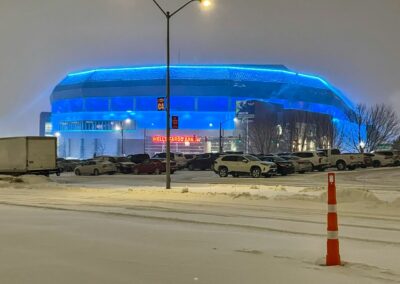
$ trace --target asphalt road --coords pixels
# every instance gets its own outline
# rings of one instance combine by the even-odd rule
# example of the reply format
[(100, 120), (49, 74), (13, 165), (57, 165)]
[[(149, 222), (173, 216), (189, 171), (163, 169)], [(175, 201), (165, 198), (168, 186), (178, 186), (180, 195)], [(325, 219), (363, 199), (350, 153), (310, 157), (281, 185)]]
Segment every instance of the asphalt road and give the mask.
[[(212, 171), (195, 171), (181, 170), (172, 175), (172, 185), (177, 184), (181, 185), (188, 184), (232, 184), (255, 185), (275, 185), (308, 187), (325, 186), (327, 182), (327, 172), (322, 173), (317, 172), (302, 174), (296, 174), (283, 177), (277, 176), (270, 178), (260, 178), (256, 179), (249, 177), (232, 178), (234, 177), (221, 178)], [(344, 171), (342, 172), (334, 171), (337, 175), (337, 186), (348, 186), (372, 190), (400, 191), (400, 168), (382, 168), (372, 169), (358, 169), (354, 171)], [(58, 177), (51, 178), (59, 183), (84, 185), (89, 187), (102, 185), (102, 187), (115, 186), (165, 186), (165, 175), (124, 175), (120, 174), (111, 176), (107, 175), (99, 176), (76, 176), (72, 173), (66, 173)]]

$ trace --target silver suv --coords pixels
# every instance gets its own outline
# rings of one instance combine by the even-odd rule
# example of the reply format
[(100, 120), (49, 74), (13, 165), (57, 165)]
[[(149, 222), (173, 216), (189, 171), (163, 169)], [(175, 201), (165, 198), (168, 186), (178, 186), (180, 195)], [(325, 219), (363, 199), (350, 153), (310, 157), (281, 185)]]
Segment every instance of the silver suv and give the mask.
[(274, 163), (262, 161), (255, 157), (250, 155), (243, 155), (234, 154), (230, 155), (226, 155), (222, 156), (215, 160), (214, 165), (214, 171), (221, 177), (227, 177), (230, 173), (234, 177), (238, 177), (241, 175), (249, 175), (254, 178), (258, 178), (262, 176), (270, 177), (277, 172), (277, 167)]

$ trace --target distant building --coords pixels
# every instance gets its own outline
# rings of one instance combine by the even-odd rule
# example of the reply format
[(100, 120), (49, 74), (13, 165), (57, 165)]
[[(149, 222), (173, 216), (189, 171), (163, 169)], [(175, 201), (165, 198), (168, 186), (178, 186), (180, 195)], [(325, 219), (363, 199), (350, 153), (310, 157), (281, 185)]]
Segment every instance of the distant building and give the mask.
[[(250, 130), (244, 132), (244, 127), (263, 120), (274, 119), (278, 135), (274, 142), (276, 149), (313, 149), (323, 142), (315, 140), (320, 122), (345, 121), (345, 113), (353, 108), (352, 104), (343, 94), (321, 78), (290, 71), (286, 67), (278, 65), (249, 66), (245, 65), (216, 66), (172, 66), (171, 71), (171, 115), (179, 117), (179, 129), (171, 131), (171, 151), (187, 153), (218, 152), (219, 148), (219, 130), (221, 124), (224, 138), (224, 151), (246, 150), (253, 153), (255, 144), (250, 137)], [(145, 152), (152, 153), (165, 151), (165, 132), (166, 116), (164, 111), (158, 111), (158, 98), (165, 96), (165, 66), (99, 69), (70, 74), (57, 85), (51, 95), (52, 116), (51, 114), (52, 133), (59, 136), (59, 154), (63, 156), (82, 158), (88, 158), (96, 154), (118, 155)], [(263, 110), (251, 113), (251, 100)], [(325, 145), (329, 144), (330, 136), (325, 134)]]
[(40, 114), (39, 135), (42, 136), (53, 136), (53, 132), (51, 118), (51, 112), (43, 112), (41, 113)]

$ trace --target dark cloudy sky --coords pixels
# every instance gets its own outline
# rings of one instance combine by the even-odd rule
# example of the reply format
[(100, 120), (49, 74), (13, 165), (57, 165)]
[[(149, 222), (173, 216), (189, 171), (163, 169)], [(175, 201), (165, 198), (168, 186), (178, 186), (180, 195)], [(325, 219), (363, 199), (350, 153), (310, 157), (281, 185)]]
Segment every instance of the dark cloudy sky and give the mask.
[[(214, 0), (214, 8), (209, 11), (203, 11), (195, 4), (176, 17), (172, 22), (173, 54), (173, 63), (208, 64), (219, 63), (284, 64), (293, 70), (320, 75), (343, 91), (355, 102), (364, 101), (369, 103), (382, 102), (393, 104), (400, 110), (400, 0)], [(50, 110), (49, 97), (53, 87), (69, 72), (96, 67), (146, 65), (164, 63), (165, 21), (151, 0), (0, 0), (0, 136), (37, 134), (40, 111)], [(185, 0), (159, 0), (164, 6), (173, 9), (182, 4)]]

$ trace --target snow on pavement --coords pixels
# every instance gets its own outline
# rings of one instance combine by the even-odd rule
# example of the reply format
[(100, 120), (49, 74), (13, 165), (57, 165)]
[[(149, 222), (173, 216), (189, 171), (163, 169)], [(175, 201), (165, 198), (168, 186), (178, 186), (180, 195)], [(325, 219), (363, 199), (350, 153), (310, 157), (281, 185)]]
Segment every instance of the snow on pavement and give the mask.
[(0, 240), (7, 244), (0, 255), (0, 278), (5, 283), (55, 283), (97, 283), (322, 283), (389, 283), (400, 282), (400, 205), (398, 193), (390, 189), (389, 198), (384, 191), (375, 191), (338, 186), (338, 191), (341, 255), (345, 265), (341, 267), (325, 267), (321, 265), (325, 254), (326, 232), (326, 188), (322, 186), (299, 185), (227, 184), (182, 184), (169, 191), (157, 186), (108, 186), (88, 187), (83, 184), (58, 183), (46, 178), (32, 177), (13, 178), (0, 176), (0, 220), (2, 228)]

